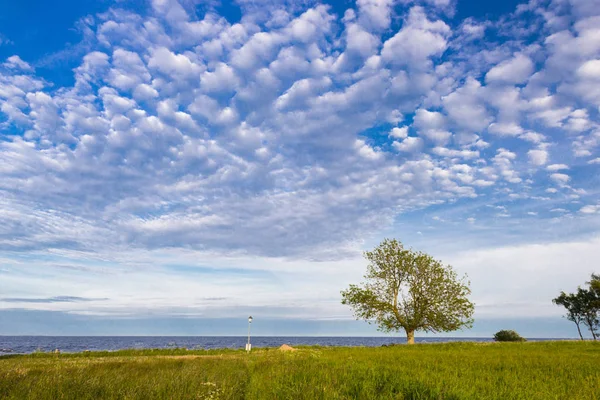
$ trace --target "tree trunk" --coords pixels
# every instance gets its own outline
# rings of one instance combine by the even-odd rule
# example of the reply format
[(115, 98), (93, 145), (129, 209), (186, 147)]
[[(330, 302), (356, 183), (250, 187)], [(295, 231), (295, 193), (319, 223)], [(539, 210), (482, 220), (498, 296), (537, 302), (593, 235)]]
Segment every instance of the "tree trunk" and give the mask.
[(594, 341), (598, 340), (594, 330), (594, 322), (591, 316), (586, 316), (586, 324), (588, 327), (592, 335)]
[(579, 323), (576, 322), (576, 324), (581, 341), (582, 340), (584, 340), (582, 335)]
[(414, 330), (406, 330), (407, 338), (407, 344), (413, 344), (415, 343), (414, 338)]

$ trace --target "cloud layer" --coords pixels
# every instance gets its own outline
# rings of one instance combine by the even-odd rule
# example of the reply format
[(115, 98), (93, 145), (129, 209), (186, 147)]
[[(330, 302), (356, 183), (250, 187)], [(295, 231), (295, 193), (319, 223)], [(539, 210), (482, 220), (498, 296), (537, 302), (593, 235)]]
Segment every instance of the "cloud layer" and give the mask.
[[(272, 1), (260, 7), (251, 2), (238, 2), (242, 17), (237, 22), (206, 6), (201, 13), (190, 1), (152, 0), (142, 11), (117, 2), (104, 13), (79, 21), (86, 51), (73, 70), (63, 72), (72, 77), (72, 85), (56, 85), (44, 76), (44, 62), (23, 59), (16, 53), (0, 65), (0, 252), (13, 261), (24, 255), (66, 254), (78, 260), (114, 261), (117, 269), (126, 252), (191, 251), (223, 258), (231, 255), (300, 260), (354, 260), (360, 249), (396, 228), (409, 212), (429, 218), (430, 209), (449, 216), (435, 220), (445, 235), (470, 235), (477, 226), (538, 221), (527, 233), (540, 240), (568, 240), (600, 231), (598, 164), (600, 149), (600, 3), (595, 0), (531, 1), (494, 20), (454, 19), (452, 1), (405, 2), (361, 0), (341, 13), (322, 3), (297, 6)], [(485, 245), (527, 243), (532, 239), (523, 235), (504, 242), (488, 233)], [(560, 224), (576, 227), (561, 235)], [(111, 297), (101, 293), (89, 300)], [(49, 293), (46, 300), (65, 293)]]

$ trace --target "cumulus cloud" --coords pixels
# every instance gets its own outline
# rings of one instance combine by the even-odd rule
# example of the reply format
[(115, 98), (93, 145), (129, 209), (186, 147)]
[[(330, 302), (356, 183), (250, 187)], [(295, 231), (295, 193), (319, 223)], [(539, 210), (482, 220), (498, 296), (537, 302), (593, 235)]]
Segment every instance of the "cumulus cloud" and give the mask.
[(569, 175), (562, 173), (554, 173), (550, 175), (550, 179), (551, 179), (557, 183), (560, 184), (567, 184), (570, 180), (570, 179)]
[(591, 214), (600, 213), (600, 205), (586, 205), (580, 209), (580, 212), (586, 214)]
[(404, 126), (406, 127), (395, 127), (389, 132), (389, 136), (396, 139), (405, 139), (408, 135), (408, 127)]
[(430, 65), (430, 58), (441, 55), (447, 47), (447, 38), (450, 33), (450, 27), (441, 20), (433, 21), (429, 20), (423, 8), (419, 7), (412, 7), (402, 29), (384, 43), (381, 55), (383, 60), (392, 64), (407, 65), (413, 68), (425, 68)]
[(565, 164), (552, 164), (550, 165), (549, 165), (545, 168), (549, 171), (557, 171), (569, 169), (569, 166)]
[(534, 69), (533, 63), (529, 57), (520, 53), (510, 59), (502, 62), (488, 71), (485, 77), (486, 82), (491, 83), (497, 82), (518, 84), (523, 83), (530, 77)]
[(420, 149), (422, 145), (422, 139), (415, 137), (408, 137), (400, 142), (397, 141), (393, 143), (393, 147), (398, 151), (403, 152), (412, 152), (416, 151)]
[[(361, 240), (390, 226), (405, 211), (492, 194), (510, 199), (528, 197), (533, 189), (548, 189), (529, 178), (531, 166), (542, 167), (550, 161), (550, 149), (562, 149), (569, 143), (575, 156), (593, 158), (599, 144), (596, 96), (579, 88), (595, 80), (598, 57), (593, 43), (594, 21), (575, 18), (570, 30), (544, 32), (531, 46), (524, 46), (508, 22), (465, 20), (455, 31), (440, 11), (451, 13), (452, 1), (433, 1), (403, 6), (390, 1), (360, 0), (340, 18), (326, 5), (242, 7), (243, 18), (233, 24), (212, 10), (200, 16), (186, 2), (153, 0), (147, 13), (115, 6), (86, 28), (89, 49), (72, 71), (74, 85), (58, 87), (17, 54), (0, 64), (0, 140), (1, 248), (13, 250), (50, 249), (192, 248), (200, 251), (239, 252), (252, 255), (325, 258), (344, 257), (348, 248), (356, 249)], [(561, 163), (548, 166), (549, 179), (562, 187), (579, 180), (575, 173), (565, 174), (571, 160), (559, 158)], [(485, 33), (494, 26), (515, 37), (495, 47)]]
[(29, 71), (33, 69), (30, 64), (24, 61), (17, 55), (13, 55), (13, 56), (7, 58), (7, 59), (4, 63), (5, 68)]
[[(596, 240), (578, 244), (570, 239), (600, 231), (596, 181), (589, 179), (597, 165), (600, 146), (597, 23), (587, 2), (571, 2), (571, 7), (532, 3), (528, 24), (513, 15), (493, 20), (451, 20), (453, 1), (402, 2), (363, 0), (351, 5), (342, 18), (326, 4), (240, 2), (241, 18), (232, 23), (210, 7), (200, 13), (189, 1), (155, 0), (144, 11), (120, 2), (86, 26), (86, 54), (58, 72), (72, 78), (73, 85), (52, 82), (52, 75), (11, 44), (11, 57), (0, 61), (0, 259), (3, 287), (2, 306), (106, 315), (131, 315), (141, 311), (199, 316), (239, 311), (242, 306), (260, 307), (268, 315), (351, 317), (339, 303), (339, 287), (360, 279), (365, 267), (358, 253), (385, 233), (442, 256), (477, 279), (477, 302), (497, 303), (516, 276), (536, 263), (502, 263), (503, 290), (492, 294), (484, 265), (504, 259), (527, 260), (550, 254), (558, 266), (564, 254), (585, 254), (579, 273), (598, 257)], [(572, 242), (566, 251), (563, 243), (526, 245), (555, 239)], [(264, 305), (278, 298), (285, 312)], [(568, 275), (574, 287), (585, 278)], [(431, 207), (439, 217), (433, 230)], [(536, 224), (522, 224), (523, 218), (535, 218)], [(23, 252), (36, 262), (23, 262)], [(570, 288), (552, 287), (552, 293)]]
[(528, 151), (528, 156), (531, 164), (535, 165), (536, 166), (541, 166), (545, 165), (548, 161), (548, 152), (545, 150), (539, 149), (536, 149)]
[(365, 27), (378, 30), (385, 29), (389, 27), (391, 20), (391, 14), (393, 2), (392, 0), (357, 0), (357, 4), (359, 15), (359, 20)]

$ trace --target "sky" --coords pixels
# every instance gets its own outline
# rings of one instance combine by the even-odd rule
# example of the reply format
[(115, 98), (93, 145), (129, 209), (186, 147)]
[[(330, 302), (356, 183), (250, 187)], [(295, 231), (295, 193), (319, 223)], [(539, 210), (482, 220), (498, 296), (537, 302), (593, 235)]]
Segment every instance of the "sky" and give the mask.
[(340, 290), (361, 281), (367, 264), (361, 255), (385, 238), (397, 238), (407, 246), (427, 252), (469, 278), (476, 310), (474, 328), (440, 336), (490, 336), (499, 329), (515, 329), (527, 337), (576, 337), (576, 328), (550, 300), (562, 291), (574, 291), (600, 269), (600, 0), (570, 0), (485, 2), (461, 0), (399, 0), (317, 1), (240, 0), (232, 2), (184, 0), (18, 1), (0, 0), (0, 335), (245, 335), (248, 314), (254, 316), (253, 332), (264, 335), (377, 335), (376, 327), (354, 320), (350, 309), (340, 304)]

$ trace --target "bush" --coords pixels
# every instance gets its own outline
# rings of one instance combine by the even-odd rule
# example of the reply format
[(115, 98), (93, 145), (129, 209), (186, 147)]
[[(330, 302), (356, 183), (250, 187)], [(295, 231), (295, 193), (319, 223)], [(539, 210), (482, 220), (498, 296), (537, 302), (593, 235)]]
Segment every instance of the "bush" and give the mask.
[(494, 340), (500, 342), (522, 342), (526, 341), (526, 339), (520, 336), (516, 331), (512, 330), (501, 330), (494, 335)]

